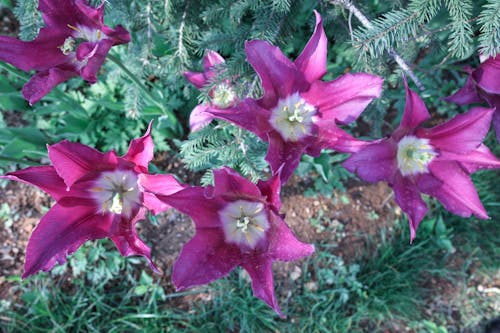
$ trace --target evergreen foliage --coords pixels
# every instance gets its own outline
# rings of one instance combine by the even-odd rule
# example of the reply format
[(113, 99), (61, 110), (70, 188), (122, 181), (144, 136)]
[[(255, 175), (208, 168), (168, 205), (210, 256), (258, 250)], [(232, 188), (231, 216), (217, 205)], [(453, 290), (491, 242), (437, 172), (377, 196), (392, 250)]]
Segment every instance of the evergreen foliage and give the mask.
[(500, 53), (500, 1), (496, 0), (488, 0), (486, 4), (483, 7), (481, 12), (479, 16), (478, 23), (481, 25), (480, 30), (481, 34), (479, 36), (480, 48), (480, 52), (485, 55), (490, 56), (494, 56)]
[(18, 0), (15, 7), (13, 11), (19, 21), (20, 25), (20, 32), (19, 37), (23, 40), (32, 40), (37, 36), (40, 29), (43, 25), (42, 18), (40, 12), (37, 10), (38, 6), (38, 0)]

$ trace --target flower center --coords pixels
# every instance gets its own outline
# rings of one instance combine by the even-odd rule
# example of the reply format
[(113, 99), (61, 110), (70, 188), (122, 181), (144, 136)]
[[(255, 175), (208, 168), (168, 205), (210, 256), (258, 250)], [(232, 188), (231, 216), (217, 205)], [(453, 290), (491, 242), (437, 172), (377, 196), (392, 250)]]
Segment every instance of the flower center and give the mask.
[(429, 163), (438, 155), (430, 144), (429, 139), (421, 138), (409, 135), (402, 138), (398, 143), (397, 160), (398, 167), (402, 175), (406, 176), (429, 172), (428, 167)]
[(132, 211), (140, 205), (140, 191), (137, 185), (137, 181), (138, 179), (135, 173), (131, 171), (117, 170), (113, 171), (103, 172), (100, 177), (95, 183), (94, 187), (90, 189), (94, 198), (98, 203), (103, 213), (108, 212), (116, 214), (120, 214), (126, 217), (131, 217)]
[(285, 98), (279, 100), (277, 105), (271, 112), (270, 123), (281, 135), (285, 141), (297, 141), (311, 134), (313, 119), (317, 109), (312, 105), (306, 102), (297, 92)]
[(72, 35), (67, 37), (64, 42), (59, 48), (64, 55), (72, 55), (77, 49), (79, 44), (83, 42), (88, 42), (97, 43), (104, 39), (108, 38), (102, 31), (98, 29), (94, 29), (83, 26), (78, 25), (74, 26), (69, 24), (67, 26), (74, 31)]
[(213, 91), (212, 103), (217, 107), (223, 109), (228, 107), (232, 105), (236, 99), (236, 95), (234, 91), (231, 86), (225, 83), (221, 83), (221, 84), (216, 85)]
[(264, 207), (262, 203), (244, 200), (237, 200), (226, 205), (223, 209), (219, 211), (219, 216), (222, 222), (225, 238), (227, 242), (245, 246), (253, 249), (261, 239), (265, 238), (265, 233), (270, 227)]

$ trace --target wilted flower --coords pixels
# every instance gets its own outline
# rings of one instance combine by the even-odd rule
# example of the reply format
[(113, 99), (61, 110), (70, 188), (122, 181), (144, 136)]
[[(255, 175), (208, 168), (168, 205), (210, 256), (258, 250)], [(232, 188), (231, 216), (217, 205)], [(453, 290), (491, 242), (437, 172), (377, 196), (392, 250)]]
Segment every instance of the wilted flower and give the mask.
[(156, 213), (166, 210), (168, 206), (150, 193), (144, 193), (139, 177), (147, 184), (154, 183), (154, 189), (161, 189), (164, 194), (179, 190), (183, 187), (170, 175), (149, 175), (147, 170), (148, 164), (153, 156), (153, 143), (150, 135), (151, 123), (144, 137), (132, 140), (127, 154), (119, 158), (114, 151), (103, 153), (81, 144), (64, 141), (48, 147), (48, 154), (53, 166), (30, 167), (19, 171), (9, 173), (0, 177), (35, 185), (52, 196), (57, 202), (42, 218), (29, 239), (26, 256), (23, 278), (36, 273), (40, 270), (48, 271), (57, 263), (65, 263), (67, 255), (75, 252), (85, 241), (109, 237), (116, 245), (123, 256), (140, 255), (147, 258), (153, 270), (158, 271), (151, 259), (149, 247), (139, 238), (135, 229), (136, 222), (144, 218), (147, 208)]
[(421, 98), (406, 86), (406, 105), (400, 126), (387, 138), (370, 142), (358, 152), (353, 154), (343, 165), (350, 171), (357, 173), (360, 178), (369, 182), (387, 181), (394, 191), (396, 202), (409, 217), (411, 240), (415, 238), (417, 228), (428, 209), (420, 193), (425, 193), (438, 199), (446, 209), (455, 214), (465, 217), (473, 215), (483, 219), (489, 218), (481, 202), (469, 175), (479, 169), (500, 168), (500, 162), (482, 142), (488, 131), (494, 110), (480, 107), (473, 108), (467, 113), (458, 115), (452, 119), (440, 125), (430, 128), (421, 127), (422, 123), (431, 118)]
[(6, 36), (0, 36), (0, 60), (7, 62), (24, 71), (36, 70), (37, 72), (23, 88), (22, 92), (24, 97), (33, 105), (59, 84), (73, 77), (80, 76), (88, 82), (93, 83), (97, 81), (97, 73), (112, 46), (130, 42), (130, 35), (121, 25), (113, 29), (103, 24), (104, 2), (97, 8), (89, 7), (85, 0), (39, 0), (39, 8), (42, 14), (45, 24), (34, 41), (23, 41)]
[(156, 191), (157, 197), (168, 205), (190, 216), (194, 221), (196, 228), (196, 234), (184, 247), (173, 268), (173, 282), (178, 290), (207, 283), (225, 276), (237, 266), (242, 266), (250, 276), (255, 296), (261, 299), (282, 316), (274, 292), (272, 269), (272, 263), (277, 260), (288, 261), (300, 259), (313, 253), (314, 247), (297, 240), (279, 213), (281, 204), (279, 196), (280, 190), (280, 179), (277, 175), (267, 181), (261, 181), (256, 185), (241, 176), (231, 169), (224, 168), (214, 171), (214, 186), (202, 187), (189, 187), (172, 194), (162, 195), (162, 191)]
[(448, 101), (456, 103), (460, 105), (475, 103), (487, 102), (491, 107), (496, 108), (492, 122), (496, 133), (497, 139), (500, 143), (500, 55), (498, 55), (494, 58), (488, 58), (482, 62), (478, 68), (474, 70), (469, 67), (465, 68), (469, 75), (466, 84), (454, 94), (445, 99)]
[(231, 122), (256, 134), (263, 140), (269, 142), (269, 148), (266, 157), (274, 173), (283, 166), (281, 174), (282, 181), (286, 181), (296, 168), (303, 153), (318, 157), (322, 148), (329, 148), (344, 152), (352, 152), (358, 149), (357, 141), (344, 131), (337, 127), (337, 124), (348, 124), (354, 121), (370, 102), (381, 94), (382, 86), (382, 78), (367, 73), (345, 74), (333, 81), (325, 82), (320, 79), (326, 74), (327, 40), (322, 25), (321, 16), (315, 10), (316, 20), (315, 31), (302, 52), (294, 62), (285, 57), (280, 49), (264, 41), (256, 40), (247, 42), (245, 48), (247, 58), (260, 77), (264, 91), (263, 97), (257, 101), (249, 98), (231, 108), (223, 110), (207, 110), (213, 115)]
[[(191, 112), (189, 121), (191, 130), (193, 132), (198, 130), (209, 124), (214, 117), (209, 113), (205, 111), (209, 108), (217, 108), (224, 109), (233, 105), (237, 99), (236, 93), (228, 79), (216, 84), (209, 92), (210, 99), (210, 103), (201, 104), (195, 107)], [(203, 59), (203, 72), (193, 72), (187, 71), (183, 73), (186, 79), (199, 89), (211, 84), (211, 80), (216, 76), (216, 67), (224, 63), (225, 61), (216, 51), (209, 50)]]

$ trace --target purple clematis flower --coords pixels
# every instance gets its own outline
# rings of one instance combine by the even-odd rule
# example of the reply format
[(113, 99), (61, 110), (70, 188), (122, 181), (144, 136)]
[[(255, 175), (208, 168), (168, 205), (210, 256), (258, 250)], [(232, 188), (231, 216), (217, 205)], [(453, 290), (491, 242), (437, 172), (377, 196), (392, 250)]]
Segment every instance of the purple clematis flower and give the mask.
[(488, 58), (480, 64), (478, 68), (474, 70), (469, 67), (464, 68), (469, 74), (466, 84), (454, 94), (446, 98), (447, 101), (456, 103), (460, 105), (475, 103), (487, 102), (491, 107), (496, 108), (496, 112), (494, 113), (492, 122), (496, 133), (497, 139), (500, 143), (500, 55), (498, 55), (494, 58)]
[[(207, 104), (201, 104), (197, 106), (192, 110), (189, 121), (191, 130), (193, 132), (202, 128), (209, 124), (214, 117), (210, 113), (206, 112), (208, 108), (225, 109), (235, 104), (237, 99), (236, 94), (228, 80), (224, 80), (224, 81), (215, 85), (209, 93), (211, 100), (211, 102)], [(216, 74), (215, 68), (226, 62), (216, 51), (209, 50), (203, 59), (203, 72), (194, 72), (188, 71), (184, 72), (184, 75), (189, 82), (193, 84), (196, 88), (201, 89), (209, 84)]]
[(196, 228), (196, 234), (184, 247), (173, 268), (173, 282), (178, 290), (207, 283), (226, 276), (238, 265), (243, 267), (251, 277), (254, 294), (265, 302), (282, 316), (274, 292), (272, 270), (272, 263), (276, 260), (289, 261), (299, 259), (314, 253), (314, 246), (298, 241), (279, 213), (281, 204), (279, 196), (281, 183), (277, 175), (267, 181), (261, 181), (256, 185), (241, 176), (231, 169), (224, 168), (214, 171), (214, 186), (202, 187), (189, 187), (170, 195), (162, 195), (161, 191), (157, 191), (157, 197), (168, 205), (190, 216), (194, 221)]
[(123, 256), (138, 255), (146, 257), (154, 271), (159, 272), (151, 260), (150, 249), (137, 235), (134, 224), (145, 217), (146, 208), (156, 213), (166, 210), (170, 207), (150, 193), (145, 192), (139, 181), (139, 177), (149, 184), (154, 183), (153, 189), (160, 189), (164, 193), (171, 193), (183, 188), (171, 175), (149, 175), (147, 170), (148, 164), (153, 156), (153, 143), (150, 135), (151, 123), (144, 137), (132, 140), (128, 152), (120, 158), (114, 151), (103, 153), (81, 144), (64, 141), (48, 147), (48, 154), (53, 166), (30, 167), (19, 171), (9, 173), (0, 177), (32, 184), (51, 195), (57, 202), (42, 218), (29, 239), (26, 256), (23, 278), (34, 274), (41, 270), (48, 271), (57, 263), (65, 263), (67, 255), (75, 252), (85, 241), (109, 237), (115, 244)]
[(130, 42), (130, 34), (120, 25), (113, 29), (103, 24), (104, 2), (97, 8), (89, 7), (85, 0), (39, 0), (39, 9), (42, 13), (45, 24), (36, 39), (32, 41), (23, 41), (6, 36), (0, 36), (0, 60), (7, 62), (24, 71), (36, 70), (36, 74), (31, 79), (22, 89), (22, 93), (31, 105), (37, 102), (59, 84), (73, 77), (80, 76), (88, 82), (93, 83), (97, 81), (97, 73), (112, 46)]
[(488, 131), (494, 110), (480, 107), (473, 108), (467, 113), (458, 115), (445, 123), (431, 128), (425, 128), (421, 126), (430, 116), (421, 98), (406, 86), (406, 104), (402, 120), (399, 126), (389, 137), (371, 142), (344, 162), (343, 166), (352, 172), (356, 172), (360, 178), (368, 182), (387, 181), (394, 191), (396, 202), (409, 217), (411, 240), (415, 238), (417, 228), (428, 209), (420, 194), (425, 193), (438, 199), (446, 209), (455, 214), (465, 217), (473, 215), (479, 218), (486, 219), (488, 215), (480, 201), (478, 195), (469, 175), (479, 169), (500, 168), (500, 162), (482, 142)]
[(247, 42), (245, 48), (247, 58), (260, 77), (264, 91), (263, 97), (257, 101), (249, 98), (234, 107), (223, 110), (207, 110), (216, 117), (227, 120), (256, 134), (263, 140), (270, 142), (266, 158), (275, 174), (283, 165), (281, 176), (283, 182), (289, 178), (297, 166), (303, 153), (318, 157), (322, 148), (329, 148), (344, 152), (352, 152), (358, 149), (358, 142), (347, 133), (338, 128), (337, 124), (348, 124), (353, 122), (373, 99), (381, 95), (383, 80), (377, 76), (365, 73), (345, 74), (335, 80), (326, 82), (320, 80), (326, 73), (327, 47), (327, 39), (323, 28), (320, 14), (315, 11), (316, 19), (315, 31), (299, 57), (293, 62), (284, 56), (280, 49), (264, 41), (256, 40)]

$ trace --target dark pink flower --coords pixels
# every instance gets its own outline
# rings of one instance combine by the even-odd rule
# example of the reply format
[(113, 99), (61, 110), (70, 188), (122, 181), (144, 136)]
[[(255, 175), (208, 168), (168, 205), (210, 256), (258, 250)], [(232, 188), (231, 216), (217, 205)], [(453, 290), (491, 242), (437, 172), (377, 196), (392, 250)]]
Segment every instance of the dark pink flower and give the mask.
[(421, 98), (406, 86), (406, 105), (400, 126), (387, 138), (371, 142), (350, 157), (343, 165), (350, 171), (358, 173), (359, 177), (369, 182), (387, 181), (394, 191), (396, 202), (409, 217), (411, 240), (415, 238), (417, 228), (427, 211), (427, 207), (421, 196), (421, 192), (437, 198), (446, 209), (455, 214), (465, 217), (473, 215), (479, 218), (486, 219), (488, 215), (480, 201), (478, 195), (469, 175), (479, 169), (500, 168), (500, 162), (482, 142), (488, 131), (494, 110), (480, 107), (475, 108), (433, 128), (425, 128), (421, 126), (430, 116)]
[[(206, 110), (209, 108), (224, 109), (229, 107), (236, 103), (237, 98), (236, 94), (228, 80), (224, 80), (213, 87), (209, 93), (211, 99), (210, 103), (202, 104), (198, 105), (192, 110), (189, 121), (191, 130), (193, 132), (198, 130), (209, 124), (214, 117)], [(216, 51), (209, 50), (203, 59), (203, 72), (195, 72), (187, 71), (183, 73), (186, 79), (199, 89), (209, 85), (216, 75), (216, 67), (226, 62)]]
[(97, 73), (112, 46), (130, 42), (130, 35), (121, 25), (113, 29), (103, 24), (104, 2), (97, 8), (89, 7), (85, 0), (40, 0), (38, 8), (41, 12), (46, 26), (41, 29), (37, 38), (32, 41), (23, 41), (5, 36), (0, 36), (0, 60), (7, 62), (24, 71), (36, 70), (36, 74), (31, 79), (23, 88), (22, 93), (31, 105), (37, 102), (59, 84), (73, 77), (80, 76), (88, 82), (93, 83), (97, 82)]
[(121, 254), (125, 256), (140, 255), (147, 258), (153, 270), (159, 272), (151, 260), (150, 249), (138, 236), (135, 227), (136, 222), (144, 218), (148, 208), (156, 214), (170, 207), (150, 193), (145, 193), (138, 177), (149, 187), (168, 193), (178, 191), (183, 187), (170, 175), (149, 175), (147, 170), (148, 164), (153, 156), (153, 143), (150, 135), (151, 123), (144, 137), (132, 140), (127, 154), (119, 158), (114, 151), (103, 153), (81, 144), (64, 141), (48, 147), (48, 154), (53, 166), (30, 167), (19, 171), (9, 173), (0, 177), (35, 185), (52, 196), (57, 203), (44, 215), (29, 239), (26, 256), (23, 278), (36, 273), (41, 270), (48, 271), (57, 263), (64, 263), (67, 256), (75, 251), (86, 241), (108, 237), (115, 243)]
[(466, 84), (454, 94), (446, 98), (446, 100), (461, 105), (475, 103), (487, 102), (491, 107), (496, 108), (492, 121), (498, 141), (500, 142), (500, 55), (498, 55), (494, 58), (489, 58), (482, 62), (478, 68), (474, 70), (469, 67), (465, 68), (469, 75)]
[(280, 205), (280, 179), (277, 175), (267, 181), (261, 181), (255, 185), (229, 168), (214, 170), (214, 186), (202, 187), (188, 187), (173, 194), (162, 195), (161, 191), (157, 191), (157, 197), (170, 206), (190, 216), (194, 221), (196, 228), (196, 234), (184, 247), (173, 268), (173, 282), (178, 290), (198, 285), (205, 284), (228, 275), (237, 266), (242, 266), (251, 277), (254, 294), (282, 316), (274, 293), (272, 269), (272, 262), (276, 260), (288, 261), (300, 259), (313, 253), (314, 247), (297, 240), (279, 213)]
[(345, 74), (333, 81), (325, 82), (320, 80), (326, 73), (327, 39), (323, 29), (321, 16), (315, 10), (316, 20), (315, 31), (302, 52), (294, 62), (284, 56), (280, 49), (264, 41), (256, 40), (247, 42), (245, 49), (248, 60), (260, 77), (264, 91), (264, 96), (260, 100), (247, 99), (233, 107), (223, 110), (207, 110), (215, 116), (227, 120), (256, 134), (263, 140), (269, 142), (269, 148), (266, 157), (274, 173), (283, 166), (281, 174), (282, 181), (286, 181), (297, 166), (303, 152), (316, 157), (324, 147), (343, 152), (352, 152), (358, 149), (357, 141), (336, 125), (341, 124), (348, 124), (353, 122), (373, 99), (380, 96), (382, 88), (382, 81), (380, 77), (365, 73)]

